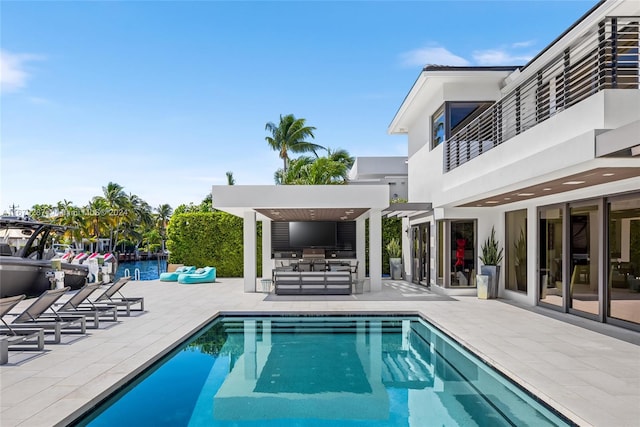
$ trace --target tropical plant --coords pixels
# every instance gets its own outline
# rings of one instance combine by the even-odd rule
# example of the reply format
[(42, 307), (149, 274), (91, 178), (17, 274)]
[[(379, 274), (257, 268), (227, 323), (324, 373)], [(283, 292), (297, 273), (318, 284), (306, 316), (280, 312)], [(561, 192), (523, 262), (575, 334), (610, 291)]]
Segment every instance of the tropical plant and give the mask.
[(235, 180), (233, 176), (233, 172), (229, 171), (227, 171), (226, 174), (227, 180), (227, 184), (230, 185), (235, 185)]
[(326, 157), (331, 160), (340, 163), (344, 164), (347, 170), (351, 169), (356, 159), (350, 155), (347, 150), (341, 149), (335, 149), (327, 148), (327, 153)]
[(122, 214), (129, 206), (129, 202), (123, 186), (113, 182), (109, 182), (106, 186), (102, 187), (104, 200), (108, 211), (107, 214), (107, 221), (109, 225), (110, 250), (114, 250), (114, 243), (117, 242), (119, 229), (122, 218)]
[(315, 137), (313, 131), (317, 128), (305, 125), (306, 120), (301, 118), (297, 120), (293, 114), (289, 114), (284, 116), (280, 115), (280, 120), (277, 125), (272, 122), (268, 122), (265, 126), (265, 130), (272, 134), (264, 138), (272, 149), (279, 152), (279, 156), (283, 161), (284, 166), (283, 170), (286, 174), (289, 164), (289, 152), (296, 153), (301, 153), (312, 152), (315, 154), (317, 150), (324, 148), (307, 140), (309, 138), (313, 139)]
[(274, 177), (277, 184), (298, 185), (323, 185), (346, 184), (348, 180), (348, 173), (353, 163), (354, 159), (350, 156), (346, 150), (341, 150), (333, 151), (329, 148), (327, 156), (313, 158), (308, 156), (303, 156), (291, 160), (287, 170), (280, 169), (275, 173)]
[(37, 221), (45, 221), (50, 219), (54, 211), (54, 207), (49, 204), (36, 204), (32, 206), (29, 212), (29, 216), (33, 219)]
[(159, 230), (159, 234), (161, 238), (162, 246), (162, 250), (165, 251), (166, 233), (166, 229), (170, 218), (173, 212), (171, 206), (168, 204), (162, 204), (156, 208), (156, 220), (157, 226)]
[(399, 239), (394, 237), (387, 243), (386, 248), (390, 258), (400, 258), (402, 254), (402, 249), (400, 244)]
[(497, 265), (502, 261), (503, 257), (503, 250), (500, 246), (499, 243), (495, 237), (495, 230), (493, 226), (491, 232), (491, 233), (487, 240), (482, 244), (481, 249), (481, 255), (479, 258), (481, 262), (485, 265), (489, 266), (493, 266)]

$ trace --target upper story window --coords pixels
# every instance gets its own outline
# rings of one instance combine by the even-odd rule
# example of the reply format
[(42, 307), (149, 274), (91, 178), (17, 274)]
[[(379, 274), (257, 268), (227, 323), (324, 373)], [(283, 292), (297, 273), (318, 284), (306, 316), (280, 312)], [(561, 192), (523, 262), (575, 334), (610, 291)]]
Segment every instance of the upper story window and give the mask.
[(461, 128), (465, 126), (493, 104), (493, 101), (483, 102), (445, 102), (436, 112), (432, 117), (431, 123), (432, 135), (432, 140), (431, 148), (438, 146)]
[(438, 110), (432, 117), (432, 148), (436, 147), (443, 142), (446, 138), (445, 113), (444, 105), (438, 109)]

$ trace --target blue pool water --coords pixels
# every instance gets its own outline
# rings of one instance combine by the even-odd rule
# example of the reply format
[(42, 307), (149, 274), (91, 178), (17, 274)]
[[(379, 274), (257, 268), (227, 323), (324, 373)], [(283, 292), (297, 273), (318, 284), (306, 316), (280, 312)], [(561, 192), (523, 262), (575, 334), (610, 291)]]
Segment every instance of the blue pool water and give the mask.
[(166, 260), (160, 260), (160, 265), (158, 260), (146, 260), (144, 261), (131, 261), (119, 262), (117, 271), (115, 275), (114, 281), (126, 275), (127, 271), (130, 276), (134, 277), (136, 269), (140, 271), (140, 280), (153, 280), (158, 279), (161, 272), (167, 271), (167, 265)]
[(334, 316), (330, 317), (245, 317), (225, 316), (218, 319), (149, 370), (95, 409), (76, 425), (101, 426), (127, 425), (144, 426), (368, 426), (559, 426), (568, 424), (538, 402), (441, 333), (417, 317)]

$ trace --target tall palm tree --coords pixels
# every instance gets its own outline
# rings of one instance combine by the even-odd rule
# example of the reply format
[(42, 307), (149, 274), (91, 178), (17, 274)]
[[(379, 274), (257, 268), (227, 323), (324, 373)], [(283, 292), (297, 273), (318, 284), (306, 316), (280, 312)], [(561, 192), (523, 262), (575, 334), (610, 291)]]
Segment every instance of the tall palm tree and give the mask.
[(160, 231), (160, 235), (162, 239), (162, 247), (163, 253), (165, 249), (166, 233), (166, 229), (170, 218), (172, 214), (172, 207), (168, 204), (162, 204), (156, 208), (156, 219), (158, 227)]
[(117, 240), (118, 230), (121, 220), (129, 206), (129, 201), (125, 192), (124, 191), (124, 187), (114, 182), (109, 182), (106, 187), (102, 187), (103, 193), (103, 198), (107, 205), (110, 212), (109, 221), (111, 225), (110, 230), (110, 250), (113, 250)]
[(144, 235), (154, 224), (154, 218), (151, 206), (135, 194), (130, 193), (127, 197), (127, 203), (128, 209), (123, 218), (122, 230), (124, 235), (123, 238), (133, 243), (136, 248), (141, 244)]
[(81, 209), (73, 205), (71, 201), (64, 199), (63, 201), (59, 201), (56, 208), (57, 214), (54, 219), (54, 222), (59, 225), (69, 227), (64, 234), (65, 239), (67, 239), (75, 243), (81, 241), (82, 237), (81, 229), (83, 222), (83, 217)]
[[(108, 231), (110, 227), (109, 220), (109, 208), (104, 198), (96, 195), (88, 204), (84, 209), (83, 234), (88, 237), (92, 245), (98, 241), (98, 239)], [(91, 251), (95, 250), (92, 246)]]
[(270, 131), (271, 135), (264, 138), (272, 149), (279, 152), (279, 156), (283, 161), (284, 165), (283, 169), (286, 173), (289, 161), (289, 152), (296, 153), (316, 152), (319, 149), (323, 149), (323, 147), (307, 140), (309, 138), (315, 138), (313, 131), (317, 128), (305, 125), (306, 119), (296, 119), (292, 113), (284, 116), (280, 115), (280, 120), (277, 126), (274, 122), (268, 122), (265, 126), (265, 130)]

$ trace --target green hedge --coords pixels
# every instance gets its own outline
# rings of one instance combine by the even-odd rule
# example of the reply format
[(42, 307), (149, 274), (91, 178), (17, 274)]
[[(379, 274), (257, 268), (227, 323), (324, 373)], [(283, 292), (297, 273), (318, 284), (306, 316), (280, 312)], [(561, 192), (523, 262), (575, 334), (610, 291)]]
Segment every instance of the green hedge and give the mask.
[[(388, 218), (383, 216), (382, 221), (382, 274), (390, 275), (389, 256), (386, 249), (386, 247), (389, 241), (393, 238), (398, 238), (401, 242), (402, 238), (402, 219), (395, 217)], [(365, 222), (366, 244), (366, 257), (367, 261), (366, 268), (367, 273), (369, 273), (369, 221), (368, 218)]]
[[(217, 277), (243, 277), (243, 219), (224, 212), (217, 211), (215, 212), (201, 212), (174, 214), (171, 218), (167, 231), (168, 240), (167, 247), (170, 253), (168, 262), (189, 265), (194, 265), (198, 267), (211, 266), (216, 268)], [(258, 276), (261, 276), (261, 223), (258, 223), (257, 241), (258, 247), (256, 259)]]

